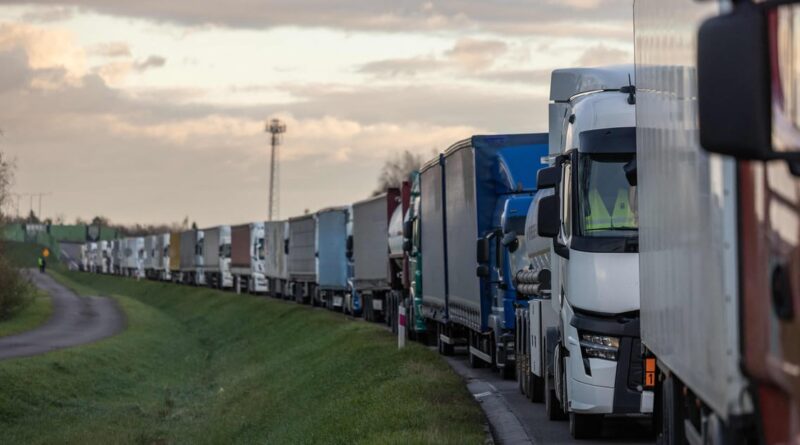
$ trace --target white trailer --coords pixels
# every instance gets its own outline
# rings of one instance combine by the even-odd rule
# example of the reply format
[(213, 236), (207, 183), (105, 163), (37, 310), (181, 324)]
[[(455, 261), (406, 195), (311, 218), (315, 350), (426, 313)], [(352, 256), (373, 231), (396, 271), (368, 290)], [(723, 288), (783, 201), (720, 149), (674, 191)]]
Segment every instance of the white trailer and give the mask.
[(552, 74), (550, 100), (550, 153), (554, 166), (539, 172), (539, 189), (555, 188), (555, 195), (539, 200), (537, 234), (553, 238), (550, 272), (555, 296), (548, 301), (533, 302), (531, 312), (555, 311), (558, 325), (545, 328), (538, 345), (545, 355), (543, 382), (544, 398), (549, 418), (556, 419), (568, 414), (572, 437), (584, 438), (598, 433), (605, 416), (649, 416), (653, 408), (653, 393), (642, 389), (642, 360), (640, 352), (638, 235), (636, 188), (625, 173), (636, 165), (635, 101), (632, 65), (603, 68), (580, 68), (557, 70)]
[(233, 288), (233, 276), (230, 269), (231, 255), (231, 227), (226, 225), (203, 230), (203, 246), (202, 250), (203, 260), (202, 269), (207, 285), (220, 289)]
[(287, 253), (288, 249), (289, 227), (288, 221), (270, 221), (265, 223), (265, 241), (264, 246), (265, 250), (264, 273), (267, 280), (270, 294), (277, 297), (287, 297), (286, 287), (288, 280), (288, 257)]
[(156, 279), (163, 281), (171, 281), (172, 277), (170, 267), (170, 245), (171, 233), (164, 233), (156, 236), (156, 250), (155, 267)]

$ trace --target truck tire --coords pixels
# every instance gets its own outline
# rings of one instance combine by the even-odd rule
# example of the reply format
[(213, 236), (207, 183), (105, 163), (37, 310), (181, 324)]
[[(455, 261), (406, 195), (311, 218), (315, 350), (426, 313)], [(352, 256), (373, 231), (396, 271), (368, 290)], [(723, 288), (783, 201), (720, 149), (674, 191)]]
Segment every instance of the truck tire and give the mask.
[[(547, 361), (545, 364), (544, 391), (544, 399), (546, 412), (549, 420), (553, 421), (566, 419), (566, 414), (561, 404), (556, 395), (555, 389), (552, 380), (556, 376), (548, 376), (548, 370), (555, 368), (549, 364), (555, 359), (548, 354), (546, 355)], [(548, 352), (548, 340), (545, 336), (545, 341), (544, 350)]]
[(571, 436), (576, 440), (592, 438), (600, 435), (602, 428), (603, 416), (601, 415), (569, 413), (569, 427)]

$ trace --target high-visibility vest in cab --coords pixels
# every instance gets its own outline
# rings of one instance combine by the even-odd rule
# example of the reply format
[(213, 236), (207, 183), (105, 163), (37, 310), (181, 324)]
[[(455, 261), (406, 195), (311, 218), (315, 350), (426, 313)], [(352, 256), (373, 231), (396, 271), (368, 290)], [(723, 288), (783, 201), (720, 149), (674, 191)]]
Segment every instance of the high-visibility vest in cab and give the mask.
[(590, 214), (585, 216), (585, 228), (588, 230), (597, 230), (627, 227), (636, 227), (635, 217), (630, 205), (627, 188), (618, 190), (617, 196), (615, 202), (613, 211), (610, 215), (599, 193), (596, 189), (592, 189), (589, 194), (589, 202)]

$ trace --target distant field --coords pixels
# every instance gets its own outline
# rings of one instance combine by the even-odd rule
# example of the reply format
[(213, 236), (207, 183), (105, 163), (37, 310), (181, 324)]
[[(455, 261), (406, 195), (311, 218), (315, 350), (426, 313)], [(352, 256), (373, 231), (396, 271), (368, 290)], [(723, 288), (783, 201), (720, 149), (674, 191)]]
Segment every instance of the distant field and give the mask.
[(119, 336), (91, 345), (38, 357), (1, 362), (0, 371), (0, 428), (4, 443), (124, 443), (149, 444), (304, 443), (450, 443), (455, 444), (484, 443), (484, 416), (460, 380), (436, 354), (416, 343), (398, 352), (395, 338), (377, 325), (346, 320), (344, 316), (271, 300), (204, 289), (68, 272), (59, 277), (81, 292), (115, 296), (128, 315), (128, 329)]

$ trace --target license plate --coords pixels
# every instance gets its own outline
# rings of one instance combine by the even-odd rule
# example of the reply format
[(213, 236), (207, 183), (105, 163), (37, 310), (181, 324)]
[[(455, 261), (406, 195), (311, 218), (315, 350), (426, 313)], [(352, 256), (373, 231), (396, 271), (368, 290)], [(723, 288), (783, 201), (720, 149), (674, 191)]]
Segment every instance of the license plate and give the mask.
[(343, 300), (343, 298), (341, 297), (334, 297), (333, 301), (333, 305), (336, 306), (342, 306)]
[(382, 300), (380, 300), (376, 299), (372, 301), (372, 306), (374, 310), (382, 311), (382, 305), (383, 304)]

